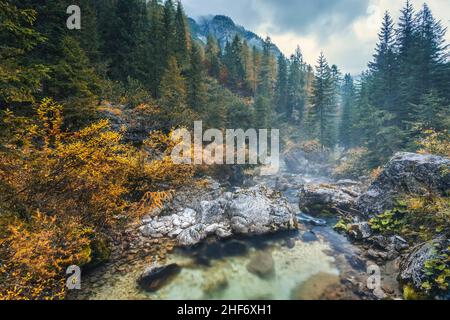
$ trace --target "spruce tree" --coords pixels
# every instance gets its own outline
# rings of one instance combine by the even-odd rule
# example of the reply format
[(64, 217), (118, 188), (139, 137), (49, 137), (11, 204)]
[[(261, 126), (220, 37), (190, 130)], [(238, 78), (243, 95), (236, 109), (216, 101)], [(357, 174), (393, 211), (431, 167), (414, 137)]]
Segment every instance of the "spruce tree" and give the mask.
[(389, 13), (387, 11), (384, 16), (381, 31), (379, 34), (379, 39), (374, 56), (374, 60), (369, 65), (370, 70), (373, 76), (372, 98), (373, 104), (382, 109), (390, 112), (394, 112), (398, 102), (398, 86), (399, 70), (397, 65), (397, 61), (395, 53), (395, 36), (394, 23)]
[(162, 77), (165, 71), (166, 57), (164, 54), (164, 32), (163, 13), (163, 9), (158, 0), (151, 0), (148, 5), (149, 23), (150, 24), (148, 36), (149, 49), (147, 59), (147, 67), (148, 83), (154, 97), (159, 97), (159, 85)]
[(273, 58), (271, 53), (272, 43), (270, 38), (267, 38), (264, 43), (263, 52), (261, 62), (258, 85), (256, 93), (255, 106), (255, 125), (259, 128), (270, 128), (273, 109), (273, 105), (275, 84), (275, 76), (273, 70)]
[(278, 71), (276, 87), (275, 94), (275, 99), (276, 109), (278, 113), (286, 115), (287, 113), (288, 89), (288, 65), (286, 57), (282, 53), (278, 58)]
[(252, 51), (253, 72), (254, 78), (252, 79), (251, 86), (252, 91), (256, 94), (259, 78), (262, 58), (261, 53), (255, 46), (253, 46)]
[(349, 73), (344, 76), (344, 83), (342, 89), (342, 114), (340, 123), (339, 128), (339, 143), (342, 147), (347, 148), (351, 147), (353, 145), (352, 136), (352, 125), (354, 117), (355, 89), (353, 79)]
[(190, 57), (190, 67), (187, 73), (188, 96), (187, 101), (189, 106), (197, 113), (203, 113), (206, 102), (206, 98), (207, 92), (205, 80), (205, 73), (201, 56), (200, 49), (197, 44), (192, 44), (191, 48)]
[(392, 111), (395, 115), (395, 119), (396, 125), (405, 130), (407, 129), (407, 123), (410, 123), (409, 115), (411, 103), (418, 102), (421, 95), (419, 85), (420, 75), (417, 66), (418, 61), (417, 22), (414, 18), (414, 9), (410, 0), (407, 0), (405, 6), (401, 11), (400, 21), (396, 31), (397, 35), (398, 65), (400, 69), (399, 74), (399, 93), (398, 102)]
[(176, 58), (173, 56), (168, 59), (168, 65), (161, 82), (159, 91), (161, 96), (159, 102), (164, 111), (164, 115), (166, 116), (164, 128), (168, 128), (186, 126), (192, 126), (191, 119), (187, 104), (187, 93), (186, 80), (182, 75), (182, 71), (177, 62)]
[(177, 6), (175, 20), (176, 33), (175, 54), (178, 62), (183, 69), (187, 69), (189, 66), (189, 59), (190, 55), (189, 51), (190, 43), (190, 35), (187, 27), (186, 18), (183, 7), (180, 1), (178, 1)]
[(217, 79), (218, 79), (220, 75), (221, 63), (221, 51), (217, 39), (212, 36), (213, 35), (208, 35), (207, 39), (207, 43), (205, 49), (205, 53), (206, 63), (209, 71), (209, 75)]
[(61, 59), (51, 69), (51, 79), (45, 81), (46, 90), (46, 94), (51, 97), (62, 103), (64, 107), (64, 115), (66, 126), (72, 129), (77, 129), (82, 127), (92, 121), (96, 116), (98, 100), (98, 95), (100, 83), (98, 76), (93, 67), (89, 65), (89, 59), (79, 43), (75, 38), (67, 36), (61, 41)]
[(254, 95), (254, 91), (252, 87), (252, 83), (254, 83), (255, 79), (253, 60), (253, 56), (247, 41), (245, 39), (242, 45), (242, 59), (244, 67), (244, 80), (243, 78), (244, 83), (243, 87), (244, 91), (244, 94), (249, 95)]
[(46, 40), (40, 33), (35, 30), (33, 25), (36, 20), (36, 11), (30, 10), (20, 9), (6, 0), (0, 0), (0, 104), (0, 109), (7, 107), (13, 107), (13, 104), (24, 104), (34, 103), (41, 88), (42, 81), (47, 74), (49, 70), (42, 64), (31, 62), (27, 57), (35, 47)]
[(317, 137), (322, 146), (323, 149), (335, 147), (335, 119), (336, 107), (334, 98), (335, 90), (331, 70), (322, 52), (317, 63), (311, 99), (311, 119), (317, 129)]
[(445, 85), (445, 63), (448, 56), (448, 46), (445, 42), (445, 37), (446, 29), (442, 27), (441, 22), (435, 20), (428, 5), (424, 4), (420, 12), (417, 14), (416, 19), (417, 23), (418, 59), (417, 67), (419, 68), (418, 73), (420, 74), (419, 85), (418, 89), (421, 95), (428, 94), (431, 89), (437, 90), (443, 96), (448, 89), (448, 85)]
[(174, 4), (172, 0), (166, 0), (164, 5), (163, 16), (163, 28), (164, 32), (163, 33), (164, 37), (163, 46), (163, 56), (170, 59), (173, 55), (176, 50), (177, 45), (176, 40), (177, 42), (176, 35), (176, 27), (175, 16), (176, 14)]
[(297, 47), (295, 54), (291, 56), (289, 70), (288, 85), (287, 108), (286, 114), (288, 121), (294, 120), (294, 114), (296, 119), (300, 123), (304, 116), (305, 107), (306, 99), (306, 81), (305, 66), (303, 60), (303, 56), (299, 47)]

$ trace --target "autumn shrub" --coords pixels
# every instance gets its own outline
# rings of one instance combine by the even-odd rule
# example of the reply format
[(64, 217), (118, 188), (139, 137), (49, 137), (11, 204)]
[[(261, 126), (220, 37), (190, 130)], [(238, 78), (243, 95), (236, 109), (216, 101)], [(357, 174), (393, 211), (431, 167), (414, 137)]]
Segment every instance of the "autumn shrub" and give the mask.
[(314, 153), (321, 152), (323, 149), (321, 143), (317, 140), (309, 140), (302, 143), (300, 149), (306, 153)]
[(170, 137), (159, 132), (153, 134), (149, 141), (162, 140), (157, 150), (155, 145), (149, 142), (146, 151), (123, 143), (122, 132), (112, 131), (107, 120), (102, 120), (76, 132), (67, 132), (62, 130), (61, 106), (46, 98), (36, 110), (36, 116), (31, 118), (20, 118), (9, 112), (3, 113), (0, 152), (0, 226), (1, 230), (0, 249), (0, 298), (55, 299), (64, 297), (64, 268), (71, 264), (84, 265), (94, 260), (93, 243), (103, 234), (114, 232), (115, 228), (160, 206), (171, 197), (174, 189), (187, 182), (194, 172), (191, 166), (176, 166), (170, 159), (170, 149), (174, 144)]
[(450, 158), (450, 134), (447, 132), (437, 132), (433, 130), (428, 130), (424, 132), (424, 137), (418, 141), (418, 145), (420, 146), (419, 153), (425, 153), (439, 155), (444, 156)]

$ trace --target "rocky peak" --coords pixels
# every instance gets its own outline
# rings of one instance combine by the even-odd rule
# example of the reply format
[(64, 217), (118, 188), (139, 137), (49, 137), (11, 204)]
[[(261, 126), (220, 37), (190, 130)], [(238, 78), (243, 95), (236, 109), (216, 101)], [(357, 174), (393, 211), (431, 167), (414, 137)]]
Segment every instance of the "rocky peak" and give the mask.
[[(236, 35), (239, 35), (243, 39), (247, 41), (250, 47), (255, 46), (258, 50), (263, 50), (264, 39), (256, 34), (248, 30), (241, 26), (235, 24), (231, 18), (223, 15), (216, 15), (214, 16), (207, 16), (201, 17), (196, 20), (189, 18), (189, 21), (193, 38), (205, 43), (206, 43), (208, 35), (211, 35), (218, 39), (220, 45), (223, 51), (227, 42), (231, 43)], [(272, 53), (277, 56), (278, 56), (282, 53), (277, 46), (273, 44), (272, 49)]]

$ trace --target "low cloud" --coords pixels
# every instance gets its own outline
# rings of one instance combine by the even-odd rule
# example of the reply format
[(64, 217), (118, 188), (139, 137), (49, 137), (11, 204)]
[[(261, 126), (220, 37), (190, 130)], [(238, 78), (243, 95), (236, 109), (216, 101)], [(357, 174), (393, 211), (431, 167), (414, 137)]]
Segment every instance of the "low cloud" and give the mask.
[[(274, 41), (286, 55), (292, 54), (298, 44), (301, 48), (307, 61), (311, 64), (315, 63), (320, 51), (324, 51), (330, 63), (336, 64), (345, 72), (357, 74), (366, 69), (368, 63), (372, 58), (383, 14), (387, 9), (397, 21), (400, 10), (404, 4), (403, 0), (268, 0), (184, 0), (183, 2), (189, 15), (196, 17), (213, 14), (223, 14), (229, 16), (237, 23), (262, 36), (271, 36)], [(450, 11), (447, 0), (429, 0), (427, 2), (436, 18), (442, 20), (443, 26), (449, 26), (448, 18)], [(420, 8), (424, 0), (411, 0), (416, 9)], [(446, 38), (450, 43), (450, 33)]]

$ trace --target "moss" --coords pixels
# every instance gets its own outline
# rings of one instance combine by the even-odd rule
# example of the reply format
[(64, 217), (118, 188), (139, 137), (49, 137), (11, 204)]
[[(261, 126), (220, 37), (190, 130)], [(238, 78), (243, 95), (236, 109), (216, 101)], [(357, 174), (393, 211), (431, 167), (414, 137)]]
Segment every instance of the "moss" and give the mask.
[(426, 299), (426, 296), (424, 294), (417, 291), (414, 288), (411, 284), (408, 284), (403, 287), (403, 298), (406, 300), (422, 300)]
[(92, 259), (92, 251), (90, 246), (86, 246), (80, 251), (79, 255), (79, 259), (78, 264), (82, 266), (86, 265), (90, 263)]
[(108, 261), (111, 255), (111, 249), (110, 249), (108, 241), (104, 237), (100, 236), (97, 235), (94, 240), (92, 240), (89, 248), (90, 252), (90, 258), (89, 263), (87, 263), (85, 267), (89, 268), (93, 268), (98, 266)]
[(335, 230), (347, 233), (349, 231), (349, 227), (347, 223), (344, 219), (340, 219), (336, 224), (334, 227)]

